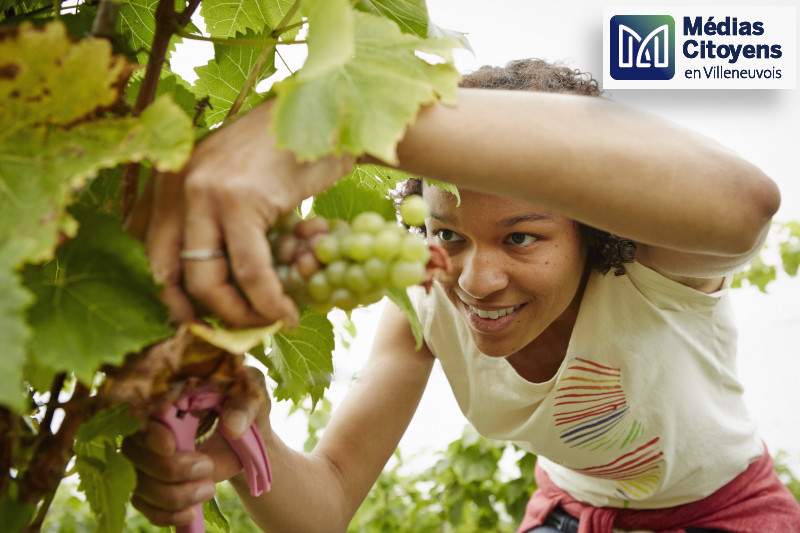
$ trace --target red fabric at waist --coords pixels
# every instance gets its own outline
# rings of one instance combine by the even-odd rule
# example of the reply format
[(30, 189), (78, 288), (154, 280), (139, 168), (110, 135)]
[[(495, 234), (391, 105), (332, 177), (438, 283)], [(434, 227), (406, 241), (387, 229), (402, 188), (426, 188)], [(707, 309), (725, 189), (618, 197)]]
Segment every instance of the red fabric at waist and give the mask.
[(594, 507), (577, 501), (554, 484), (543, 470), (537, 464), (535, 478), (538, 486), (527, 506), (525, 515), (517, 533), (522, 533), (535, 526), (542, 524), (550, 512), (558, 506), (571, 515), (580, 518), (579, 533), (611, 533), (614, 527), (630, 530), (640, 529), (651, 530), (660, 533), (684, 533), (685, 527), (701, 527), (741, 533), (800, 533), (800, 506), (775, 473), (772, 459), (766, 451), (763, 456), (732, 481), (704, 499), (684, 505), (664, 509), (640, 510)]

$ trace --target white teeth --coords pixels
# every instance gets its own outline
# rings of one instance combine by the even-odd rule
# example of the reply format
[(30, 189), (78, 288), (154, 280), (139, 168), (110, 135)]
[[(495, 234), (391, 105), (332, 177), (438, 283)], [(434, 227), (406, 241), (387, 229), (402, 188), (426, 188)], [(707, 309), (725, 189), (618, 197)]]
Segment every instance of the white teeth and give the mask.
[(470, 305), (469, 306), (470, 310), (481, 318), (487, 319), (497, 319), (513, 312), (521, 306), (515, 306), (503, 309), (497, 310), (492, 310), (488, 311), (479, 309)]

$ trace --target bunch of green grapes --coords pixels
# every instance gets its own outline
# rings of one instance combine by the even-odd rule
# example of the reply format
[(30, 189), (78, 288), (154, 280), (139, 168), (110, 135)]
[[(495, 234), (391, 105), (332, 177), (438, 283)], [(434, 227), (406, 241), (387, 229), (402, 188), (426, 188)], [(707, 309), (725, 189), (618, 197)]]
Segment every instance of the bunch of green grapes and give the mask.
[[(299, 306), (308, 304), (323, 314), (335, 307), (348, 311), (360, 306), (378, 302), (389, 288), (403, 288), (422, 283), (429, 258), (429, 249), (423, 238), (406, 230), (395, 222), (386, 220), (377, 212), (362, 212), (354, 217), (349, 223), (338, 219), (330, 220), (317, 216), (302, 220), (292, 217), (285, 217), (270, 230), (269, 237), (277, 272), (287, 292)], [(421, 197), (410, 202), (411, 208), (404, 204), (400, 209), (406, 223), (418, 226), (427, 214), (427, 204), (419, 204)]]

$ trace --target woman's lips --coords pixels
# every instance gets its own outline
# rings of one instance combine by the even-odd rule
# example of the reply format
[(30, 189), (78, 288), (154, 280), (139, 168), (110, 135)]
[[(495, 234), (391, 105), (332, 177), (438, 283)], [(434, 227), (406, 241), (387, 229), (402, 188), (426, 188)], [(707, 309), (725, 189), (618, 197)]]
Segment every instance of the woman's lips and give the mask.
[(518, 305), (505, 308), (483, 309), (469, 305), (462, 301), (466, 314), (468, 324), (474, 329), (480, 332), (487, 333), (497, 333), (503, 330), (514, 321), (516, 315), (525, 304)]

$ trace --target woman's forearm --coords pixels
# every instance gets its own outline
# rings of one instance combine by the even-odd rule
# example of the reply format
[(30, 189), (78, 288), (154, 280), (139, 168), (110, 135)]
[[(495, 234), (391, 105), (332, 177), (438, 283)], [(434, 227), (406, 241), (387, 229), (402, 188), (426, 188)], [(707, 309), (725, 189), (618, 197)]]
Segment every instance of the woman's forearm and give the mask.
[(329, 533), (346, 530), (351, 516), (346, 511), (341, 485), (334, 467), (322, 457), (293, 450), (273, 434), (266, 436), (265, 443), (268, 449), (274, 482), (270, 491), (253, 498), (243, 473), (230, 480), (247, 514), (262, 530), (270, 532), (301, 531), (311, 533)]
[(779, 203), (779, 193), (773, 182), (754, 166), (713, 141), (661, 119), (597, 98), (539, 93), (461, 89), (457, 107), (436, 104), (423, 110), (398, 147), (399, 165), (404, 170), (487, 193), (512, 196), (635, 241), (678, 250), (726, 255), (741, 255), (756, 246)]

